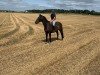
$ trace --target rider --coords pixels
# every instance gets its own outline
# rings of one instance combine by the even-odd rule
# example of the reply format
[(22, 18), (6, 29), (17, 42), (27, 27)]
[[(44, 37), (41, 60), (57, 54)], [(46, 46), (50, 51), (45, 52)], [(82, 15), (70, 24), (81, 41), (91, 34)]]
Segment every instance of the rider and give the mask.
[(51, 15), (51, 21), (50, 21), (53, 26), (54, 29), (55, 25), (56, 20), (55, 22), (56, 18), (56, 14), (54, 10), (52, 10)]

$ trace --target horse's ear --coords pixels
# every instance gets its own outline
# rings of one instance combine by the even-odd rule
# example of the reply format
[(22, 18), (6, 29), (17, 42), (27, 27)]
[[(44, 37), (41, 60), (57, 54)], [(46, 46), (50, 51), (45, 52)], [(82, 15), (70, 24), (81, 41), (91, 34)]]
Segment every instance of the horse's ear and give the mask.
[(41, 16), (41, 14), (38, 15)]

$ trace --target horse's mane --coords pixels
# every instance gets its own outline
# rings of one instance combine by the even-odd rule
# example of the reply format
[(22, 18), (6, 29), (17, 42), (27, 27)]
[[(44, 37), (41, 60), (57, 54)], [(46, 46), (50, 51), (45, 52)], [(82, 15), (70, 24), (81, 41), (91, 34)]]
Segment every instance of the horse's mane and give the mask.
[(49, 22), (46, 17), (42, 15), (42, 16), (44, 19), (44, 20)]

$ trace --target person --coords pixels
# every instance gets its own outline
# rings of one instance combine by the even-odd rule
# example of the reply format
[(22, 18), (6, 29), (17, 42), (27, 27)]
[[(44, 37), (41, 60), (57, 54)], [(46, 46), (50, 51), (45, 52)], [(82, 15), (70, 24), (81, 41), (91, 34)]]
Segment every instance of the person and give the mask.
[(55, 27), (56, 19), (56, 14), (54, 10), (52, 10), (51, 15), (51, 21), (49, 22), (53, 25), (53, 29)]

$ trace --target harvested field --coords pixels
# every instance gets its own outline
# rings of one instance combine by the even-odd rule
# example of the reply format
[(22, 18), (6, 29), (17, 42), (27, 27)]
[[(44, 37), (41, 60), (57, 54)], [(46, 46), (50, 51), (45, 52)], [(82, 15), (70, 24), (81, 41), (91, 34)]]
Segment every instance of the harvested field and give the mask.
[[(37, 25), (34, 23), (36, 19), (38, 16), (38, 14), (33, 14), (13, 13), (0, 13), (0, 75), (100, 75), (100, 17), (98, 16), (85, 15), (67, 14), (57, 14), (57, 20), (61, 22), (63, 25), (64, 31), (64, 35), (65, 37), (63, 41), (62, 42), (60, 34), (59, 36), (59, 40), (56, 40), (56, 33), (53, 33), (52, 36), (52, 43), (45, 43), (45, 36), (43, 27), (42, 23), (37, 24)], [(47, 17), (48, 20), (50, 20), (49, 14), (42, 14)]]

